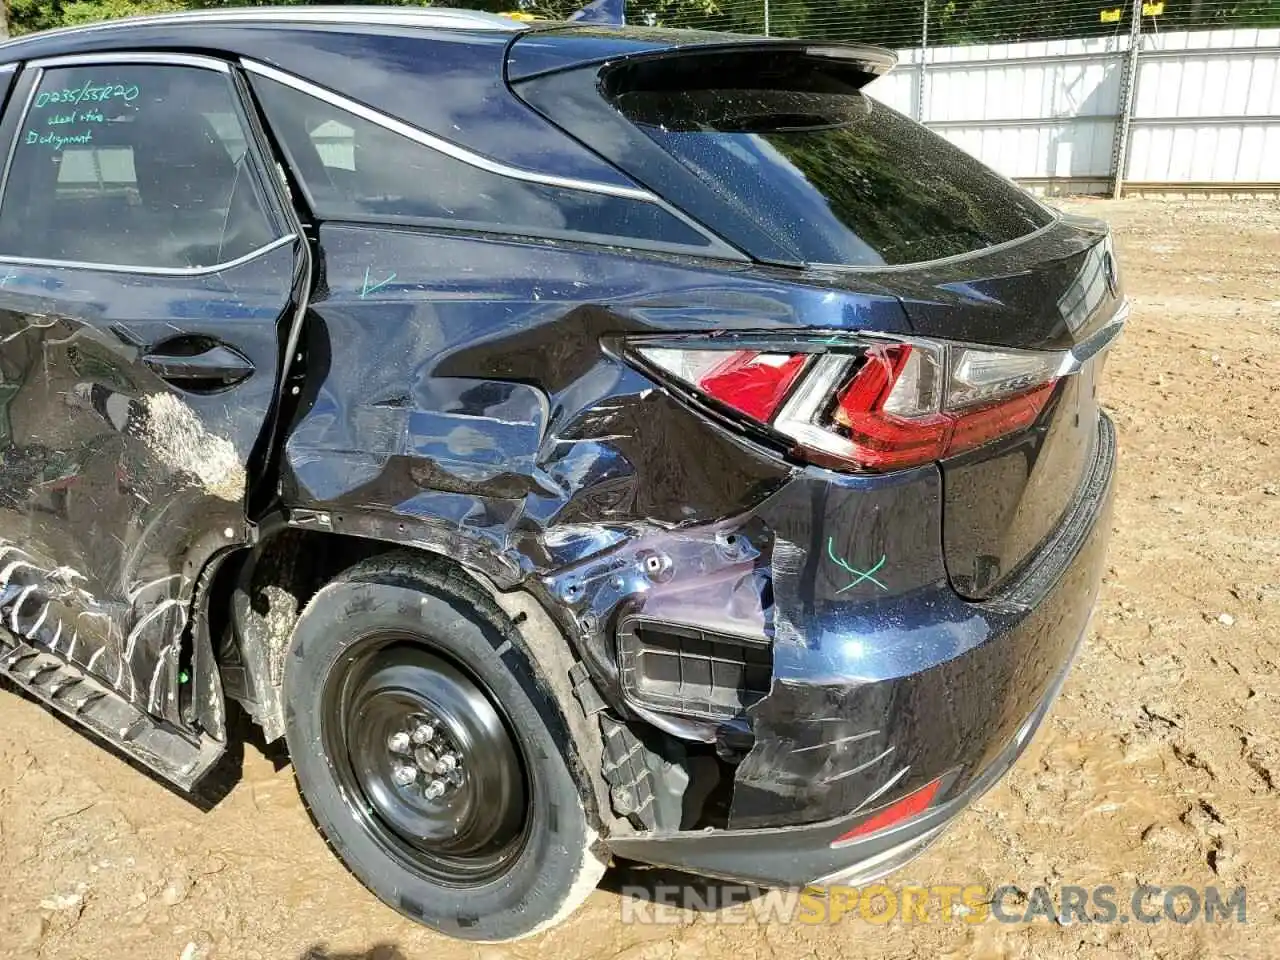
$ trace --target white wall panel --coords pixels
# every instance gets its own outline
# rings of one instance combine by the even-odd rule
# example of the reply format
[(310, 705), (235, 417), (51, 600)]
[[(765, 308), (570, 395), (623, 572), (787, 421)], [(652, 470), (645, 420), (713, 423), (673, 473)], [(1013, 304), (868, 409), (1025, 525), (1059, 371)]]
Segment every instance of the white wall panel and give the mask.
[[(1110, 176), (1127, 36), (1077, 40), (928, 49), (923, 116), (939, 133), (1008, 176), (1033, 180), (1070, 178), (1095, 185)], [(1280, 29), (1241, 29), (1145, 35), (1137, 72), (1126, 179), (1139, 182), (1280, 183)], [(905, 50), (896, 71), (870, 85), (867, 92), (906, 114), (914, 116), (921, 93), (920, 50)]]
[(893, 72), (873, 82), (868, 88), (868, 93), (892, 108), (908, 115), (913, 115), (918, 77), (918, 66), (900, 62)]

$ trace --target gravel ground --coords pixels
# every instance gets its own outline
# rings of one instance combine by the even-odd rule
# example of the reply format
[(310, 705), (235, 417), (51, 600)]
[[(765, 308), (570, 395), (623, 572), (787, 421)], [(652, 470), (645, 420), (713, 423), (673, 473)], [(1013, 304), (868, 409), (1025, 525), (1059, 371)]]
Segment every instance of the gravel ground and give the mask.
[(1114, 885), (1122, 903), (1136, 883), (1246, 886), (1248, 924), (1017, 924), (952, 922), (871, 924), (853, 914), (836, 924), (727, 923), (727, 914), (680, 914), (674, 924), (623, 924), (621, 898), (602, 888), (564, 927), (508, 948), (452, 942), (415, 927), (376, 901), (344, 871), (312, 828), (280, 756), (247, 746), (242, 779), (219, 805), (204, 813), (87, 741), (30, 702), (0, 693), (0, 957), (193, 960), (330, 958), (466, 960), (608, 958), (612, 960), (911, 957), (988, 958), (1274, 956), (1280, 916), (1280, 728), (1276, 727), (1280, 674), (1280, 210), (1280, 203), (1128, 200), (1069, 205), (1112, 222), (1134, 307), (1130, 328), (1108, 362), (1102, 395), (1118, 426), (1123, 457), (1110, 560), (1092, 631), (1058, 704), (1031, 753), (937, 844), (899, 878), (927, 884)]

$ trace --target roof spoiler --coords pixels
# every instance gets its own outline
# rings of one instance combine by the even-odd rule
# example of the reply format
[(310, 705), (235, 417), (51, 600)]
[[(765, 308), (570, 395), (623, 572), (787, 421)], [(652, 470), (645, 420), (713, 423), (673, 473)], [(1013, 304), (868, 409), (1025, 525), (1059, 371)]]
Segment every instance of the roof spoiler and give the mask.
[(822, 60), (838, 67), (859, 86), (887, 73), (897, 64), (897, 58), (893, 51), (873, 45), (758, 37), (698, 31), (565, 24), (533, 29), (519, 36), (508, 49), (507, 78), (513, 83), (550, 73), (598, 64), (653, 58), (683, 59), (711, 55), (750, 55), (757, 53), (767, 56), (790, 53), (807, 60)]

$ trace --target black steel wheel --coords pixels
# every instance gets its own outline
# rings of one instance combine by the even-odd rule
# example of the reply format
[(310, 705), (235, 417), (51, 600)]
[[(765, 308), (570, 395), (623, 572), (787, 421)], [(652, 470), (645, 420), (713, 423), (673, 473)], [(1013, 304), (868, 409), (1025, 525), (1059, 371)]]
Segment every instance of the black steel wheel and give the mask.
[(408, 636), (394, 633), (364, 637), (348, 652), (348, 661), (329, 679), (321, 703), (324, 743), (352, 815), (396, 858), (445, 884), (481, 883), (494, 878), (519, 849), (527, 822), (524, 766), (502, 711), (482, 683)]
[(589, 803), (570, 770), (582, 768), (567, 752), (574, 749), (565, 711), (578, 706), (556, 702), (525, 651), (520, 634), (480, 585), (439, 562), (408, 554), (394, 554), (357, 564), (321, 589), (300, 614), (289, 649), (284, 678), (286, 734), (299, 786), (318, 827), (350, 870), (387, 904), (415, 920), (449, 935), (488, 942), (521, 938), (557, 923), (591, 893), (603, 872), (608, 852), (593, 829)]

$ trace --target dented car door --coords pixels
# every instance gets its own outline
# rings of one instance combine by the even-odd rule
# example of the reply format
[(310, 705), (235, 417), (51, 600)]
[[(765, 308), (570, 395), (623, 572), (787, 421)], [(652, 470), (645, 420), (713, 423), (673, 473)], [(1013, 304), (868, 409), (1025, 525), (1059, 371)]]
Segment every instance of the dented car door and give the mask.
[(153, 54), (77, 56), (24, 66), (0, 129), (9, 150), (0, 213), (0, 610), (9, 637), (49, 651), (101, 684), (102, 696), (174, 724), (184, 725), (183, 685), (188, 671), (182, 641), (196, 581), (209, 558), (248, 539), (245, 503), (278, 394), (280, 361), (289, 340), (301, 250), (268, 179), (231, 72), (221, 60)]

